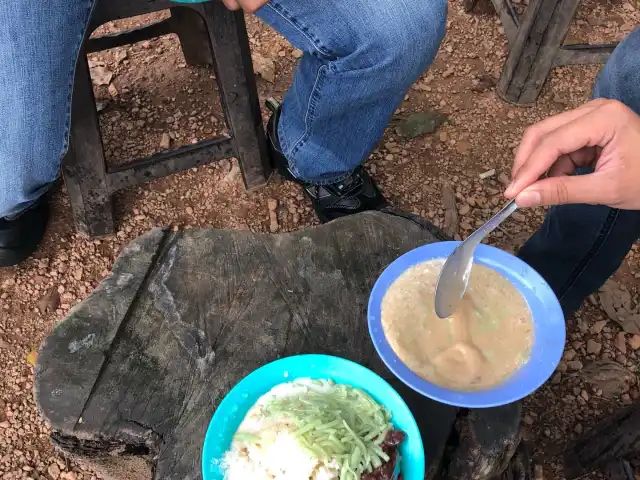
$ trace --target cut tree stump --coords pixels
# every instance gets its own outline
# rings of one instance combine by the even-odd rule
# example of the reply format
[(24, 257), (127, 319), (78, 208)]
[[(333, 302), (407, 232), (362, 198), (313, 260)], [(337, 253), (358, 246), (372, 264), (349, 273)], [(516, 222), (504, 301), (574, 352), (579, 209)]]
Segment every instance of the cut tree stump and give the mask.
[(630, 461), (632, 465), (637, 464), (640, 456), (640, 404), (634, 404), (600, 423), (591, 430), (574, 441), (566, 450), (564, 456), (564, 467), (567, 480), (572, 480), (597, 470), (604, 470), (609, 480), (627, 480), (628, 477), (624, 471), (624, 461)]
[[(379, 361), (368, 335), (366, 309), (369, 293), (380, 272), (398, 256), (420, 245), (444, 239), (436, 228), (419, 218), (390, 210), (385, 213), (364, 213), (291, 234), (271, 235), (209, 229), (180, 231), (155, 229), (132, 242), (113, 265), (113, 273), (47, 337), (39, 353), (34, 379), (38, 409), (51, 426), (53, 443), (66, 453), (98, 470), (107, 479), (201, 479), (201, 447), (210, 418), (225, 394), (249, 372), (275, 359), (301, 353), (326, 353), (348, 358), (371, 368), (389, 380), (410, 406), (422, 431), (429, 478), (463, 478), (438, 476), (445, 463), (457, 466), (470, 459), (479, 469), (466, 468), (474, 480), (490, 479), (513, 450), (513, 438), (517, 437), (519, 406), (459, 413), (456, 409), (430, 401), (401, 384)], [(491, 469), (477, 457), (491, 451)], [(464, 433), (453, 428), (463, 420), (467, 422)]]

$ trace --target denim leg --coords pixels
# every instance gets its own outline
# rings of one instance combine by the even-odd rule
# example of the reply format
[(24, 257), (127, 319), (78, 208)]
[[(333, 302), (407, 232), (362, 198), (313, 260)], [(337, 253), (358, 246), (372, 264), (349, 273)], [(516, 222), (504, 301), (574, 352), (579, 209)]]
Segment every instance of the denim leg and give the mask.
[(0, 90), (2, 97), (0, 104), (0, 218), (18, 214), (47, 190), (58, 174), (61, 159), (67, 149), (72, 85), (76, 60), (94, 0), (48, 0), (44, 2), (14, 1), (0, 1)]
[(380, 139), (393, 113), (414, 81), (418, 79), (435, 57), (444, 34), (447, 8), (447, 0), (324, 0), (320, 1), (272, 0), (256, 14), (304, 52), (291, 87), (284, 98), (278, 130), (280, 144), (295, 176), (311, 182), (321, 184), (340, 180), (361, 164)]
[[(586, 297), (598, 289), (618, 268), (633, 244), (640, 236), (640, 211), (619, 210), (603, 206), (579, 205), (566, 205), (550, 209), (541, 228), (521, 249), (519, 256), (538, 271), (548, 282), (560, 300), (565, 315), (569, 316), (579, 308)], [(593, 93), (594, 98), (607, 98), (620, 100), (640, 115), (640, 27), (625, 38), (615, 50), (597, 78)]]

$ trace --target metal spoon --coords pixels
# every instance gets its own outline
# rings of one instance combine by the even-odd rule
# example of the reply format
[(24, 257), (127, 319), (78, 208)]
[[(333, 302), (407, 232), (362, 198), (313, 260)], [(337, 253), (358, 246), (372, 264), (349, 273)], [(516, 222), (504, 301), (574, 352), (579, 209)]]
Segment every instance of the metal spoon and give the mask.
[(473, 262), (473, 255), (476, 248), (486, 236), (494, 230), (518, 208), (513, 199), (492, 218), (468, 237), (459, 245), (454, 250), (447, 259), (440, 273), (435, 292), (435, 311), (439, 318), (446, 318), (454, 313), (467, 288)]

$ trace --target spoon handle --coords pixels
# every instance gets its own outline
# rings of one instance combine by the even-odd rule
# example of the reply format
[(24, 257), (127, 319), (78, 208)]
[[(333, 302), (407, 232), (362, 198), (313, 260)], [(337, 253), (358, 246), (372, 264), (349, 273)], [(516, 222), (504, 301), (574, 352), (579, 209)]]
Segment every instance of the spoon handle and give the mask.
[(517, 206), (515, 200), (512, 200), (506, 205), (500, 211), (477, 230), (466, 240), (468, 240), (473, 237), (476, 237), (478, 243), (488, 235), (494, 230), (506, 219), (513, 213), (517, 210)]

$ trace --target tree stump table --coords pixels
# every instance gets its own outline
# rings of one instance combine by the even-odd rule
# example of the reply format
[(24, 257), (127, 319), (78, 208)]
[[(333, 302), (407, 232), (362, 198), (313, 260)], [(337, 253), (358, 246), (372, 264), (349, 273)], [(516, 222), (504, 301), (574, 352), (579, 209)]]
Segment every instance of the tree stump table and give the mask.
[(153, 230), (130, 243), (113, 266), (113, 273), (46, 338), (38, 356), (35, 377), (35, 395), (40, 412), (51, 425), (53, 444), (101, 473), (107, 479), (201, 479), (201, 448), (210, 417), (226, 393), (243, 377), (266, 362), (300, 353), (325, 353), (344, 357), (365, 365), (387, 378), (408, 403), (420, 426), (426, 451), (428, 478), (487, 480), (505, 468), (518, 444), (520, 404), (477, 411), (463, 411), (428, 400), (399, 383), (378, 359), (368, 335), (366, 309), (369, 293), (378, 275), (395, 258), (419, 245), (444, 239), (437, 229), (417, 217), (390, 211), (361, 214), (290, 234), (270, 235), (209, 229), (180, 231)]

